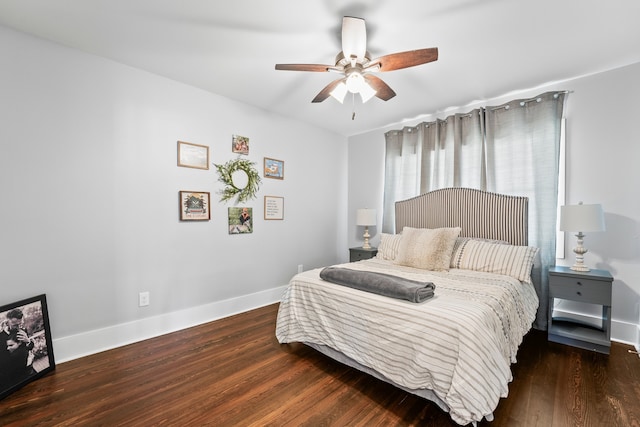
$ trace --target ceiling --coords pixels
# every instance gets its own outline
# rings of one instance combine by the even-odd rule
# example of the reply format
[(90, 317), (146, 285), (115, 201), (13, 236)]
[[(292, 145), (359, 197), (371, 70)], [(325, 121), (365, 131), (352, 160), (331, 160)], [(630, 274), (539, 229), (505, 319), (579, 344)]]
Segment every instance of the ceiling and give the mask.
[[(583, 0), (386, 0), (369, 1), (309, 0), (241, 0), (235, 1), (191, 0), (1, 0), (0, 5), (0, 24), (147, 71), (348, 136), (429, 114), (553, 82), (613, 69), (640, 61), (640, 2), (636, 0), (587, 1)], [(331, 98), (315, 105), (310, 102), (321, 89), (338, 76), (333, 73), (275, 71), (275, 63), (300, 63), (333, 64), (340, 47), (341, 19), (346, 15), (365, 18), (367, 25), (367, 45), (372, 57), (408, 50), (439, 47), (439, 61), (411, 68), (378, 74), (398, 95), (387, 102), (374, 98), (363, 105), (357, 97), (354, 104), (348, 97), (342, 105)]]

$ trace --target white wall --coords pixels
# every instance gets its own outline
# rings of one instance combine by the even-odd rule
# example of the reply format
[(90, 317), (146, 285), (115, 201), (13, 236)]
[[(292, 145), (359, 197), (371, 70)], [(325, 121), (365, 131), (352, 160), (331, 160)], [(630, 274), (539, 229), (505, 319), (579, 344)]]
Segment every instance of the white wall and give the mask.
[[(0, 27), (0, 147), (0, 193), (2, 197), (0, 251), (0, 305), (46, 292), (57, 360), (62, 360), (220, 316), (276, 301), (300, 263), (307, 269), (335, 263), (346, 244), (346, 138), (161, 77)], [(261, 169), (264, 156), (285, 160), (284, 181), (264, 179), (257, 198), (243, 205), (253, 208), (255, 232), (247, 235), (228, 235), (226, 209), (234, 204), (221, 204), (216, 193), (222, 188), (214, 168), (207, 171), (176, 167), (177, 140), (210, 146), (211, 162), (222, 163), (237, 156), (230, 151), (233, 133), (250, 137), (250, 159)], [(212, 219), (208, 222), (179, 222), (177, 192), (181, 190), (212, 192)], [(284, 196), (284, 221), (263, 221), (263, 195)], [(151, 306), (141, 308), (136, 304), (140, 290), (151, 292)]]
[[(590, 251), (585, 255), (585, 263), (593, 268), (607, 269), (614, 275), (612, 316), (613, 322), (612, 335), (615, 339), (639, 346), (638, 333), (640, 322), (640, 191), (637, 186), (640, 181), (640, 139), (638, 129), (638, 118), (640, 114), (640, 63), (619, 69), (529, 90), (488, 101), (481, 105), (497, 105), (511, 99), (533, 96), (548, 90), (570, 90), (566, 106), (567, 128), (567, 203), (601, 203), (606, 213), (607, 232), (586, 234), (585, 245)], [(407, 125), (415, 125), (417, 122), (406, 122), (349, 138), (349, 229), (355, 231), (355, 209), (366, 206), (377, 207), (380, 213), (382, 206), (384, 159), (384, 132)], [(567, 257), (558, 261), (559, 265), (573, 265), (573, 254), (570, 249), (575, 246), (575, 238), (569, 234), (566, 238)], [(349, 246), (361, 245), (362, 239), (357, 233), (349, 232)], [(479, 104), (458, 109), (459, 112), (468, 111)], [(371, 239), (376, 245), (379, 241), (379, 233)], [(437, 116), (444, 117), (456, 111), (450, 111)], [(427, 116), (422, 120), (433, 120), (436, 116)]]

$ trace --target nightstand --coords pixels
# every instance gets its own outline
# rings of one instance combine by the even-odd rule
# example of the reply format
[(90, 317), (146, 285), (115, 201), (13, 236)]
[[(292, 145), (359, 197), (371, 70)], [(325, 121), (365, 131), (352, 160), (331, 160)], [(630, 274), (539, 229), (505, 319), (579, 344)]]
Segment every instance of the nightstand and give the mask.
[[(607, 270), (592, 270), (588, 272), (576, 272), (567, 267), (549, 267), (549, 307), (548, 340), (602, 353), (609, 354), (610, 350), (612, 284), (613, 278)], [(593, 325), (579, 320), (562, 317), (553, 317), (555, 298), (602, 306), (602, 315), (598, 325)]]
[(370, 249), (365, 249), (361, 247), (355, 247), (349, 249), (350, 253), (350, 262), (354, 262), (362, 260), (370, 259), (376, 256), (378, 249), (372, 246)]

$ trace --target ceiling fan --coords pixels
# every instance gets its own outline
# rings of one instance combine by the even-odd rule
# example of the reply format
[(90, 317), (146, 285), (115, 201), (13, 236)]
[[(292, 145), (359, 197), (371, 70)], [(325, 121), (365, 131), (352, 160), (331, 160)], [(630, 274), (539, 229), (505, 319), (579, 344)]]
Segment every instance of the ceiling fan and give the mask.
[(280, 70), (322, 72), (335, 72), (343, 74), (344, 76), (330, 83), (320, 91), (312, 101), (314, 103), (322, 102), (330, 96), (342, 103), (347, 93), (359, 93), (364, 103), (374, 96), (386, 101), (392, 98), (397, 94), (383, 80), (371, 73), (376, 72), (384, 72), (421, 65), (438, 59), (438, 48), (429, 48), (395, 53), (372, 59), (366, 49), (366, 34), (365, 19), (345, 16), (342, 25), (342, 51), (336, 56), (335, 65), (307, 64), (276, 64), (275, 69)]

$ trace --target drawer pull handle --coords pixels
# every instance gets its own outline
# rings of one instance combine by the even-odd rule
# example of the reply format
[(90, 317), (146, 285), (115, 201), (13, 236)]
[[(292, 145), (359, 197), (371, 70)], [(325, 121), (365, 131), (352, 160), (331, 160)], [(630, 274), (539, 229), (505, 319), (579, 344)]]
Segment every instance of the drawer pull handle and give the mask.
[(579, 291), (577, 291), (577, 295), (581, 296), (583, 294)]
[(577, 285), (582, 286), (582, 283), (578, 281), (577, 284)]

